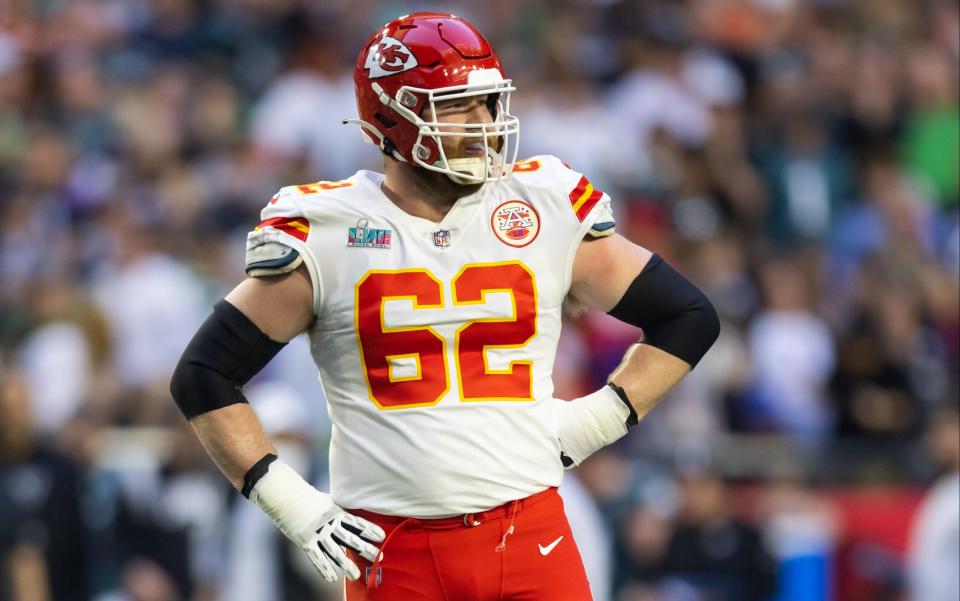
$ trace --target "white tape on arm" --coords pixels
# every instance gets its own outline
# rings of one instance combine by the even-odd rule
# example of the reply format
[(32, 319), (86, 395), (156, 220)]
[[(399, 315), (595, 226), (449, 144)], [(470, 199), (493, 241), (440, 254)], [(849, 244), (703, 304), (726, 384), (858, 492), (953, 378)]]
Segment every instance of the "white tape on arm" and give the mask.
[(630, 411), (616, 392), (608, 386), (604, 386), (600, 390), (580, 398), (569, 401), (558, 400), (559, 426), (559, 437), (562, 451), (577, 465), (601, 448), (614, 442), (624, 436), (628, 430), (626, 423), (630, 415)]
[(260, 479), (250, 494), (250, 500), (262, 509), (288, 538), (302, 546), (314, 536), (318, 527), (326, 520), (333, 505), (331, 498), (306, 482), (298, 473), (278, 459), (270, 464), (268, 472)]

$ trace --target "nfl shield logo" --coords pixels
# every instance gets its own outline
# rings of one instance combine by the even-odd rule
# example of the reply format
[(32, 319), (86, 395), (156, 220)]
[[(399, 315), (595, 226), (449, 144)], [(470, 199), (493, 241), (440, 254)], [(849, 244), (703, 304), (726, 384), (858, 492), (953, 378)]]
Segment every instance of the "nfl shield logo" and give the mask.
[(439, 230), (433, 233), (433, 239), (435, 247), (443, 248), (448, 247), (450, 243), (450, 234), (449, 230)]

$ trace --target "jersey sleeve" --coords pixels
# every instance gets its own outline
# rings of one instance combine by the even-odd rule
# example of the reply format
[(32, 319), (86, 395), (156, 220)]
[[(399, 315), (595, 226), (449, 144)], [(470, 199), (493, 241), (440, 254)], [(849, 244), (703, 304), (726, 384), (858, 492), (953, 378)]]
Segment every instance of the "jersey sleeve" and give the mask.
[(548, 155), (541, 155), (515, 164), (514, 173), (525, 173), (537, 180), (540, 185), (558, 186), (573, 217), (582, 225), (581, 230), (584, 236), (599, 237), (613, 235), (616, 225), (613, 213), (610, 196), (593, 185), (585, 175), (573, 169), (568, 164), (556, 157)]
[(247, 236), (245, 263), (245, 271), (249, 277), (262, 277), (279, 275), (291, 272), (302, 265), (306, 266), (312, 282), (315, 309), (319, 306), (320, 296), (320, 283), (318, 266), (308, 245), (308, 240), (310, 233), (310, 219), (302, 212), (295, 187), (287, 187), (274, 194), (261, 212), (261, 221)]
[(601, 190), (594, 187), (587, 177), (569, 168), (566, 169), (575, 176), (579, 176), (575, 185), (568, 195), (572, 210), (580, 222), (587, 228), (585, 234), (594, 237), (602, 237), (612, 235), (615, 231), (616, 225), (612, 209), (612, 202), (610, 196)]

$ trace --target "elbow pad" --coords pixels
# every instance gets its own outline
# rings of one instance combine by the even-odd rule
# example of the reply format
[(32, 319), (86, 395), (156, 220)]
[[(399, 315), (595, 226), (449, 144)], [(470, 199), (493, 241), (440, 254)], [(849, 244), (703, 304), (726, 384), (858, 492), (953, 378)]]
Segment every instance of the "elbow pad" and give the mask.
[(644, 336), (641, 342), (658, 348), (686, 362), (694, 367), (717, 339), (720, 329), (719, 318), (711, 303), (700, 290), (655, 253), (642, 271), (630, 285), (622, 298), (609, 314), (619, 320), (643, 329)]
[(170, 385), (171, 394), (184, 416), (189, 419), (201, 414), (234, 404), (247, 402), (242, 387), (267, 364), (286, 345), (269, 338), (238, 309), (225, 300), (221, 300), (187, 346), (173, 374)]

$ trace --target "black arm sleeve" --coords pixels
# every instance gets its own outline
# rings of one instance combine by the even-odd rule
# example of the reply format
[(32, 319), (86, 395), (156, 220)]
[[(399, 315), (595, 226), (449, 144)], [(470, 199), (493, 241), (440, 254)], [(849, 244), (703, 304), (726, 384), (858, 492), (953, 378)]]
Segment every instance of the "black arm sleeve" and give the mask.
[(242, 387), (267, 364), (286, 345), (269, 338), (238, 309), (223, 299), (215, 305), (212, 313), (193, 337), (180, 359), (171, 379), (170, 390), (173, 398), (184, 415), (189, 419), (201, 414), (234, 404), (247, 402), (243, 394)]
[(644, 336), (641, 342), (658, 348), (686, 362), (694, 367), (717, 339), (720, 329), (719, 319), (711, 303), (701, 291), (655, 253), (642, 271), (630, 285), (622, 298), (609, 314), (622, 321), (643, 329)]

